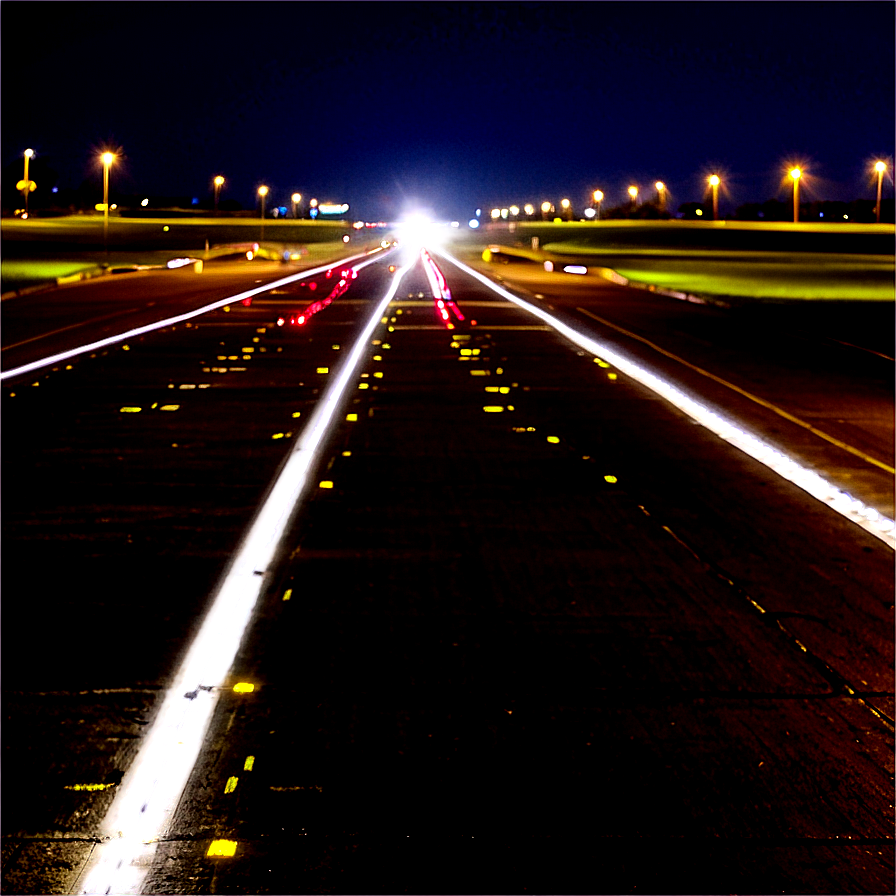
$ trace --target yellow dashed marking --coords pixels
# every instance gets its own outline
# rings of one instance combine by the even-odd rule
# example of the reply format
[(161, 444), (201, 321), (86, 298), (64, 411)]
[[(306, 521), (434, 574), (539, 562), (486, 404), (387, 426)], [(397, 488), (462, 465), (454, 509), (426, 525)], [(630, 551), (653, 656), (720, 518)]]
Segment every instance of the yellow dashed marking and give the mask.
[(232, 776), (228, 778), (226, 783), (224, 792), (227, 794), (234, 792), (238, 784), (238, 777)]
[(207, 854), (208, 857), (234, 857), (236, 850), (237, 842), (230, 840), (214, 840), (210, 845)]
[(245, 682), (241, 682), (234, 684), (233, 691), (237, 693), (250, 693), (254, 691), (255, 687), (254, 683)]

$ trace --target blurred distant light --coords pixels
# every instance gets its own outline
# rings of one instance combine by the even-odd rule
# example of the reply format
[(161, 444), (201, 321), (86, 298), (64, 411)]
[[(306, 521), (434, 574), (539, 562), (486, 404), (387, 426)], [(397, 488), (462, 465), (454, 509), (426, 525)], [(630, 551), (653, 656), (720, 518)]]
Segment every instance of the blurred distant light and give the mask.
[(541, 211), (546, 213), (550, 212), (552, 208), (552, 204), (548, 201), (544, 201), (541, 206)]
[(696, 216), (701, 216), (704, 214), (703, 213), (702, 209), (697, 208), (695, 212)]
[(720, 183), (720, 178), (714, 174), (709, 177), (709, 184), (712, 186), (718, 186)]
[(534, 207), (530, 202), (524, 206), (524, 211), (526, 215), (533, 215), (535, 211)]
[(568, 198), (564, 198), (561, 202), (561, 206), (565, 209), (569, 209), (571, 204), (569, 199)]
[(492, 208), (490, 215), (493, 220), (495, 220), (499, 218), (501, 214), (501, 210), (497, 208)]
[(260, 186), (258, 189), (258, 195), (263, 197), (267, 195), (269, 191), (268, 187), (264, 186)]
[(474, 218), (468, 222), (468, 226), (473, 229), (477, 229), (480, 225), (478, 219)]
[(882, 173), (886, 171), (887, 167), (886, 163), (882, 161), (877, 161), (874, 167), (875, 172)]
[(563, 269), (565, 273), (577, 274), (582, 275), (587, 274), (587, 267), (580, 265), (566, 265)]
[(659, 193), (663, 193), (665, 190), (665, 186), (664, 182), (661, 181), (657, 181), (655, 185), (656, 189)]
[(516, 216), (518, 215), (520, 210), (518, 206), (514, 205), (512, 205), (509, 209), (511, 215)]
[(584, 210), (584, 214), (586, 218), (591, 218), (595, 217), (596, 213), (595, 209), (589, 207)]
[(500, 211), (500, 215), (502, 219), (506, 219), (508, 217), (509, 211), (507, 208), (502, 208)]
[(595, 190), (593, 194), (593, 198), (595, 202), (601, 202), (604, 198), (604, 193), (599, 190)]
[(628, 194), (633, 200), (637, 198), (638, 194), (638, 188), (635, 186), (630, 186), (628, 189)]
[(788, 173), (794, 180), (798, 180), (802, 175), (801, 168), (795, 167)]
[(149, 204), (149, 200), (148, 198), (144, 198), (141, 202), (141, 206), (146, 208)]

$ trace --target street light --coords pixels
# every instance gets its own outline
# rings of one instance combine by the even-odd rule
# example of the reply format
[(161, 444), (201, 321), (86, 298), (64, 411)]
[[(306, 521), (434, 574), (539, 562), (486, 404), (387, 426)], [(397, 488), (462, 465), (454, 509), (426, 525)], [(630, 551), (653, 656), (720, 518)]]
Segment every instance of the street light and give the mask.
[(17, 187), (23, 192), (25, 203), (24, 217), (28, 218), (28, 205), (30, 192), (35, 189), (35, 185), (29, 178), (29, 162), (35, 152), (29, 148), (24, 151), (24, 173), (23, 180), (18, 183)]
[(551, 202), (546, 200), (541, 205), (541, 210), (543, 215), (546, 221), (546, 216), (552, 211), (553, 207)]
[[(887, 165), (883, 161), (879, 161), (875, 164), (874, 169), (878, 175), (877, 182), (876, 217), (876, 223), (880, 223), (882, 185), (883, 175), (887, 169)], [(27, 171), (27, 160), (26, 162), (26, 173)]]
[(602, 200), (604, 199), (604, 193), (599, 190), (595, 190), (593, 194), (593, 199), (597, 206), (597, 216), (598, 220), (600, 219), (601, 207)]
[(714, 174), (710, 176), (708, 181), (712, 189), (713, 201), (713, 219), (718, 221), (718, 191), (721, 180), (718, 175)]
[(218, 206), (220, 191), (225, 182), (225, 178), (219, 175), (214, 178), (214, 214), (218, 215)]
[(297, 192), (292, 194), (291, 198), (293, 210), (293, 217), (297, 219), (297, 204), (301, 201), (302, 197), (300, 193)]
[(795, 167), (788, 172), (793, 181), (793, 201), (794, 215), (793, 219), (794, 223), (798, 223), (799, 215), (799, 181), (802, 174), (800, 168)]
[(661, 181), (657, 181), (655, 185), (657, 192), (657, 200), (660, 211), (665, 211), (665, 184)]
[(631, 199), (631, 204), (633, 210), (636, 204), (639, 190), (637, 186), (632, 185), (628, 189), (628, 193)]
[(116, 159), (115, 154), (107, 151), (102, 154), (101, 158), (104, 169), (104, 177), (103, 181), (104, 189), (104, 247), (106, 252), (108, 252), (108, 244), (107, 240), (108, 234), (109, 206), (109, 171), (111, 166)]
[(259, 187), (257, 192), (261, 199), (261, 239), (264, 239), (264, 220), (265, 198), (268, 195), (269, 189), (263, 185)]
[(572, 204), (568, 198), (561, 199), (561, 206), (566, 216), (571, 217), (571, 213), (570, 209)]

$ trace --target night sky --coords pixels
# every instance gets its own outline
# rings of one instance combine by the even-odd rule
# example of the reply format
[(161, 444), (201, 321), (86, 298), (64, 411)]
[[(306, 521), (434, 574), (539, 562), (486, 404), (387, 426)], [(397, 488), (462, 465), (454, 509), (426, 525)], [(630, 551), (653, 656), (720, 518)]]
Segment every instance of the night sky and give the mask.
[(6, 2), (0, 4), (2, 47), (2, 163), (6, 171), (29, 146), (59, 175), (59, 188), (76, 188), (100, 170), (96, 155), (107, 146), (123, 151), (112, 180), (123, 193), (209, 198), (214, 174), (228, 178), (222, 195), (253, 208), (258, 184), (271, 187), (271, 204), (287, 204), (291, 192), (351, 204), (354, 217), (391, 219), (416, 203), (440, 217), (467, 220), (478, 207), (569, 197), (580, 208), (596, 187), (606, 192), (605, 206), (622, 204), (628, 184), (638, 184), (647, 199), (657, 178), (668, 184), (670, 206), (703, 199), (707, 176), (715, 170), (723, 177), (722, 214), (744, 203), (789, 197), (784, 166), (798, 161), (806, 168), (802, 199), (874, 199), (875, 181), (869, 170), (876, 157), (892, 162), (894, 143), (894, 4), (890, 2), (585, 2), (581, 3), (309, 2)]

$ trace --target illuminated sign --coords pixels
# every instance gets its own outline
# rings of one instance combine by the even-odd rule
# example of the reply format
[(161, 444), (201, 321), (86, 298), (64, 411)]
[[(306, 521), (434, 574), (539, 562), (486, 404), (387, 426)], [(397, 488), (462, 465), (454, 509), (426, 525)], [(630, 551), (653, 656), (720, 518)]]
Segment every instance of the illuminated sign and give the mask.
[(318, 207), (321, 214), (327, 215), (338, 214), (343, 214), (347, 212), (350, 206), (346, 203), (341, 204), (331, 203), (320, 203)]

